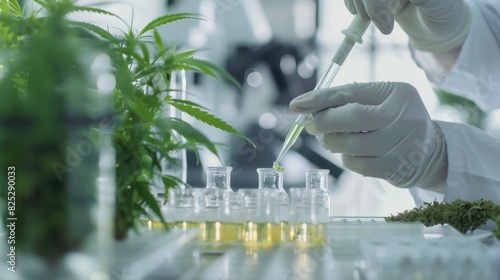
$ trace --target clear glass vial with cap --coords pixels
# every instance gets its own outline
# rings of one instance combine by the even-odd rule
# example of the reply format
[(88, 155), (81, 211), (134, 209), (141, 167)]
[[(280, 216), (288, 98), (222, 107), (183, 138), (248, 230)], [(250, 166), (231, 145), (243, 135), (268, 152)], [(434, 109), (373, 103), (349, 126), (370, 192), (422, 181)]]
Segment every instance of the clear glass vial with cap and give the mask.
[(207, 181), (206, 182), (206, 187), (204, 191), (205, 199), (205, 208), (217, 208), (223, 206), (223, 192), (234, 192), (231, 188), (230, 179), (231, 175), (232, 167), (226, 166), (220, 167), (209, 167), (205, 168)]
[(325, 203), (328, 207), (328, 214), (330, 218), (334, 218), (333, 217), (332, 196), (329, 190), (328, 186), (328, 182), (329, 170), (327, 169), (305, 169), (306, 181), (306, 189), (317, 189), (322, 192), (324, 197)]

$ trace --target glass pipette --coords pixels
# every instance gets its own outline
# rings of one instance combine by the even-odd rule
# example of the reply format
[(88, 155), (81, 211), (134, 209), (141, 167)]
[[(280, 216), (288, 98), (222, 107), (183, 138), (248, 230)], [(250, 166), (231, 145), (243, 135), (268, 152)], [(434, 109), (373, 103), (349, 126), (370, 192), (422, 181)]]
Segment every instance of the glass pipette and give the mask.
[[(340, 68), (350, 52), (355, 43), (362, 43), (362, 37), (371, 22), (363, 19), (358, 15), (356, 15), (348, 28), (342, 31), (345, 37), (330, 63), (326, 71), (320, 79), (314, 89), (315, 90), (329, 87)], [(276, 160), (273, 165), (273, 167), (279, 166), (279, 163), (286, 152), (293, 146), (304, 127), (306, 116), (302, 114), (298, 116), (286, 137), (281, 150)]]

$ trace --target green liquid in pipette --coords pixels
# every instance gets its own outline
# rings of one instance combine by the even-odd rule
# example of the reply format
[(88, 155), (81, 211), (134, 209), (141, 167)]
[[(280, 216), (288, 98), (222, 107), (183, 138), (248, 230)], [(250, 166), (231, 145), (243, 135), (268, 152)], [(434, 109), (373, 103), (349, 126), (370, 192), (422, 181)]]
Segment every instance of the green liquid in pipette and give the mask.
[(283, 144), (289, 148), (288, 145), (293, 145), (296, 141), (299, 136), (304, 128), (304, 125), (301, 123), (294, 123), (294, 124), (290, 130), (289, 135), (290, 135), (289, 139), (289, 143), (286, 142)]
[[(360, 37), (367, 29), (370, 23), (368, 20), (364, 20), (358, 14), (349, 27), (345, 37), (327, 69), (317, 84), (314, 90), (330, 87), (333, 80), (347, 56), (356, 42), (361, 43)], [(279, 168), (283, 168), (278, 164), (284, 154), (288, 151), (297, 139), (304, 127), (303, 121), (305, 117), (299, 116), (290, 131), (286, 137), (284, 144), (277, 159), (274, 163), (273, 167), (276, 171)], [(356, 34), (359, 36), (358, 40), (352, 36), (347, 36), (348, 34)], [(349, 32), (349, 30), (356, 31), (353, 33)]]
[[(279, 159), (291, 148), (296, 141), (300, 134), (304, 128), (304, 126), (302, 122), (295, 122), (288, 134), (283, 145), (283, 147), (278, 158)], [(279, 161), (278, 159), (275, 163), (274, 161), (273, 167), (276, 171), (283, 170), (283, 167), (279, 165)]]

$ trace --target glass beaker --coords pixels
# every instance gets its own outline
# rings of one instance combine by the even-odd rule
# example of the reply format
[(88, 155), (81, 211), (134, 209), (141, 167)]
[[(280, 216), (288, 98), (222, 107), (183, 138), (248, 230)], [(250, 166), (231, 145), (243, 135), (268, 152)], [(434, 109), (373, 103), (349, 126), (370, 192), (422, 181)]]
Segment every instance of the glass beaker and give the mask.
[(313, 188), (312, 189), (302, 188), (290, 188), (290, 240), (297, 242), (301, 245), (305, 245), (325, 243), (326, 239), (327, 224), (329, 220), (328, 210), (329, 208), (327, 202), (324, 198), (324, 193), (322, 190)]
[(205, 168), (207, 181), (206, 182), (206, 187), (204, 191), (206, 204), (205, 205), (206, 208), (217, 208), (222, 206), (224, 192), (233, 192), (230, 185), (230, 179), (232, 167), (224, 166), (222, 167), (209, 167)]
[(332, 200), (331, 194), (328, 187), (328, 183), (329, 169), (305, 169), (306, 181), (306, 189), (317, 189), (321, 191), (324, 197), (325, 203), (328, 207), (328, 215), (331, 219), (333, 217), (333, 213)]

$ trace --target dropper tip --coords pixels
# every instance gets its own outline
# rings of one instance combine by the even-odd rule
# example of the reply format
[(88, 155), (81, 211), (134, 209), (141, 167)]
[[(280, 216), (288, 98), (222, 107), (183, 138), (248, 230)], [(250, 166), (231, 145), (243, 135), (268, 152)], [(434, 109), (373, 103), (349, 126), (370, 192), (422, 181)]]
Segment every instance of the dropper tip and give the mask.
[(278, 161), (275, 161), (273, 164), (273, 169), (276, 171), (284, 171), (284, 167), (281, 166)]

